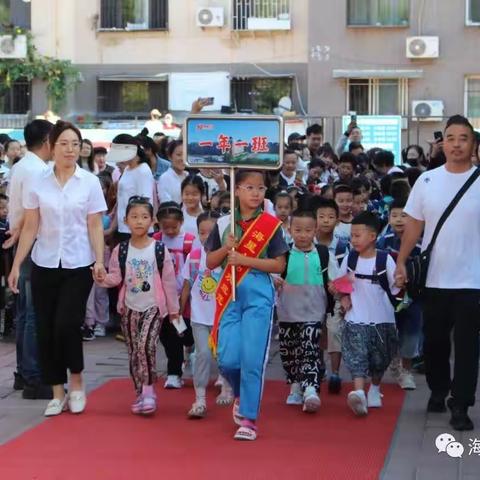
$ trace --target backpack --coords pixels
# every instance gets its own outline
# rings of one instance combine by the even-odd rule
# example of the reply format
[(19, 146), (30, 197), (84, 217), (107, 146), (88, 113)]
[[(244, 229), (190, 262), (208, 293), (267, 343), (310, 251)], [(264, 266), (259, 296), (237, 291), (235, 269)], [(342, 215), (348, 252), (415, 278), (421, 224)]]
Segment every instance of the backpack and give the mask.
[(349, 244), (342, 239), (339, 239), (336, 246), (335, 251), (335, 258), (337, 261), (340, 267), (344, 258), (349, 252)]
[[(125, 280), (126, 262), (128, 254), (129, 241), (124, 241), (119, 244), (119, 252), (118, 256), (119, 264), (123, 281)], [(160, 278), (162, 274), (165, 254), (165, 247), (163, 243), (159, 241), (155, 241), (155, 256), (158, 270)]]
[[(186, 259), (186, 258), (190, 252), (191, 252), (193, 243), (196, 237), (193, 234), (189, 233), (185, 233), (184, 236), (183, 246), (182, 248), (184, 259)], [(159, 231), (153, 236), (157, 240), (162, 241), (163, 236), (163, 232)]]
[[(325, 290), (327, 297), (327, 308), (326, 313), (333, 313), (334, 305), (334, 298), (330, 293), (328, 289), (329, 278), (328, 274), (329, 258), (329, 251), (327, 247), (323, 245), (317, 244), (315, 246), (320, 260), (320, 264), (323, 280)], [(290, 255), (290, 249), (286, 254), (286, 267), (284, 271), (281, 275), (281, 278), (285, 279), (287, 275), (288, 270), (288, 266)], [(293, 246), (289, 244), (290, 248)]]
[(359, 255), (357, 251), (351, 250), (348, 255), (347, 266), (349, 271), (354, 273), (356, 278), (370, 280), (374, 283), (378, 283), (387, 295), (393, 307), (396, 308), (403, 299), (397, 299), (391, 292), (387, 274), (387, 260), (390, 255), (388, 251), (377, 249), (375, 264), (375, 271), (370, 275), (359, 274), (355, 272), (357, 266)]

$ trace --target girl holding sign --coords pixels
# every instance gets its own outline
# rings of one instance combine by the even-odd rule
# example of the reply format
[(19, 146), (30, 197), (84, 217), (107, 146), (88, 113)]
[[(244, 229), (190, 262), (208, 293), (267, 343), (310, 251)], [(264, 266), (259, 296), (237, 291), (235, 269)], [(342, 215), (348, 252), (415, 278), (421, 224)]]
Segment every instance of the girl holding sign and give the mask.
[[(266, 190), (264, 172), (251, 170), (239, 170), (235, 177), (237, 206), (233, 212), (234, 218), (235, 234), (230, 233), (231, 215), (219, 219), (205, 246), (207, 253), (207, 268), (214, 269), (221, 265), (224, 270), (217, 288), (215, 321), (211, 336), (212, 350), (217, 353), (220, 370), (233, 388), (235, 399), (233, 410), (233, 420), (239, 427), (234, 437), (238, 440), (255, 440), (257, 436), (257, 420), (263, 387), (264, 373), (268, 355), (274, 300), (274, 290), (269, 273), (282, 273), (285, 267), (285, 254), (288, 250), (281, 231), (281, 221), (262, 210)], [(232, 302), (232, 265), (236, 270), (236, 300)]]

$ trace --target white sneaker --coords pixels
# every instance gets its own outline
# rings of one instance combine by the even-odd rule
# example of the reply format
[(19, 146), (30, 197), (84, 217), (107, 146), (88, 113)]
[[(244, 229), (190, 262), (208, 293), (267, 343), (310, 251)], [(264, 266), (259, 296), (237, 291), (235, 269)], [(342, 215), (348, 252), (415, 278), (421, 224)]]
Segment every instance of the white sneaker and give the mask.
[(165, 390), (166, 389), (178, 389), (182, 388), (183, 384), (182, 380), (179, 376), (175, 375), (169, 375), (164, 385)]
[(76, 391), (69, 392), (68, 399), (68, 405), (71, 412), (75, 414), (81, 413), (85, 410), (86, 404), (86, 396), (84, 391), (80, 390)]
[(382, 399), (383, 395), (381, 394), (379, 389), (372, 389), (370, 386), (368, 393), (367, 399), (368, 407), (371, 408), (378, 408), (382, 407)]
[(315, 413), (320, 407), (321, 403), (320, 398), (317, 393), (315, 387), (310, 386), (305, 389), (303, 400), (303, 411), (309, 413)]
[(405, 390), (415, 390), (416, 388), (416, 384), (413, 376), (411, 372), (405, 370), (404, 369), (398, 379), (398, 383), (401, 388)]
[(286, 402), (287, 405), (303, 405), (304, 401), (304, 400), (301, 387), (299, 383), (293, 383), (291, 386), (289, 395), (288, 396)]
[(367, 399), (364, 390), (354, 390), (356, 391), (351, 391), (348, 395), (347, 399), (347, 403), (354, 413), (358, 416), (364, 416), (368, 414)]
[(60, 415), (63, 411), (67, 410), (67, 403), (68, 397), (66, 394), (62, 401), (58, 399), (53, 399), (49, 402), (45, 411), (43, 415), (47, 417)]
[(105, 337), (106, 335), (106, 331), (105, 326), (100, 324), (96, 324), (94, 329), (94, 333), (95, 337)]

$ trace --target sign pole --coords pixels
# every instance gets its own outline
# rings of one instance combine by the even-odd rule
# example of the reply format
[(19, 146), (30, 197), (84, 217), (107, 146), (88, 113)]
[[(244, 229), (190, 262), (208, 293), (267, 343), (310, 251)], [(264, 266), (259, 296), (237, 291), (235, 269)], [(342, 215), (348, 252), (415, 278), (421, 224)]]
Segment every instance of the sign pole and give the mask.
[[(235, 168), (231, 166), (230, 171), (230, 217), (231, 215), (230, 230), (231, 234), (235, 236)], [(236, 268), (233, 264), (231, 267), (232, 295), (232, 301), (236, 302)], [(234, 247), (232, 250), (235, 251)]]

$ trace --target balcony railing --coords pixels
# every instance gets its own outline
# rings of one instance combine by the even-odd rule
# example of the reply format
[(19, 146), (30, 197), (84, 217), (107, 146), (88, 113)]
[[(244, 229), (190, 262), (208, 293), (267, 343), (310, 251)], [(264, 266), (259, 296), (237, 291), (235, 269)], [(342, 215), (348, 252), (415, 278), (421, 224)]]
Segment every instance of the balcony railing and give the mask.
[(233, 0), (233, 13), (232, 20), (233, 30), (239, 31), (272, 30), (290, 30), (291, 26), (291, 0)]

